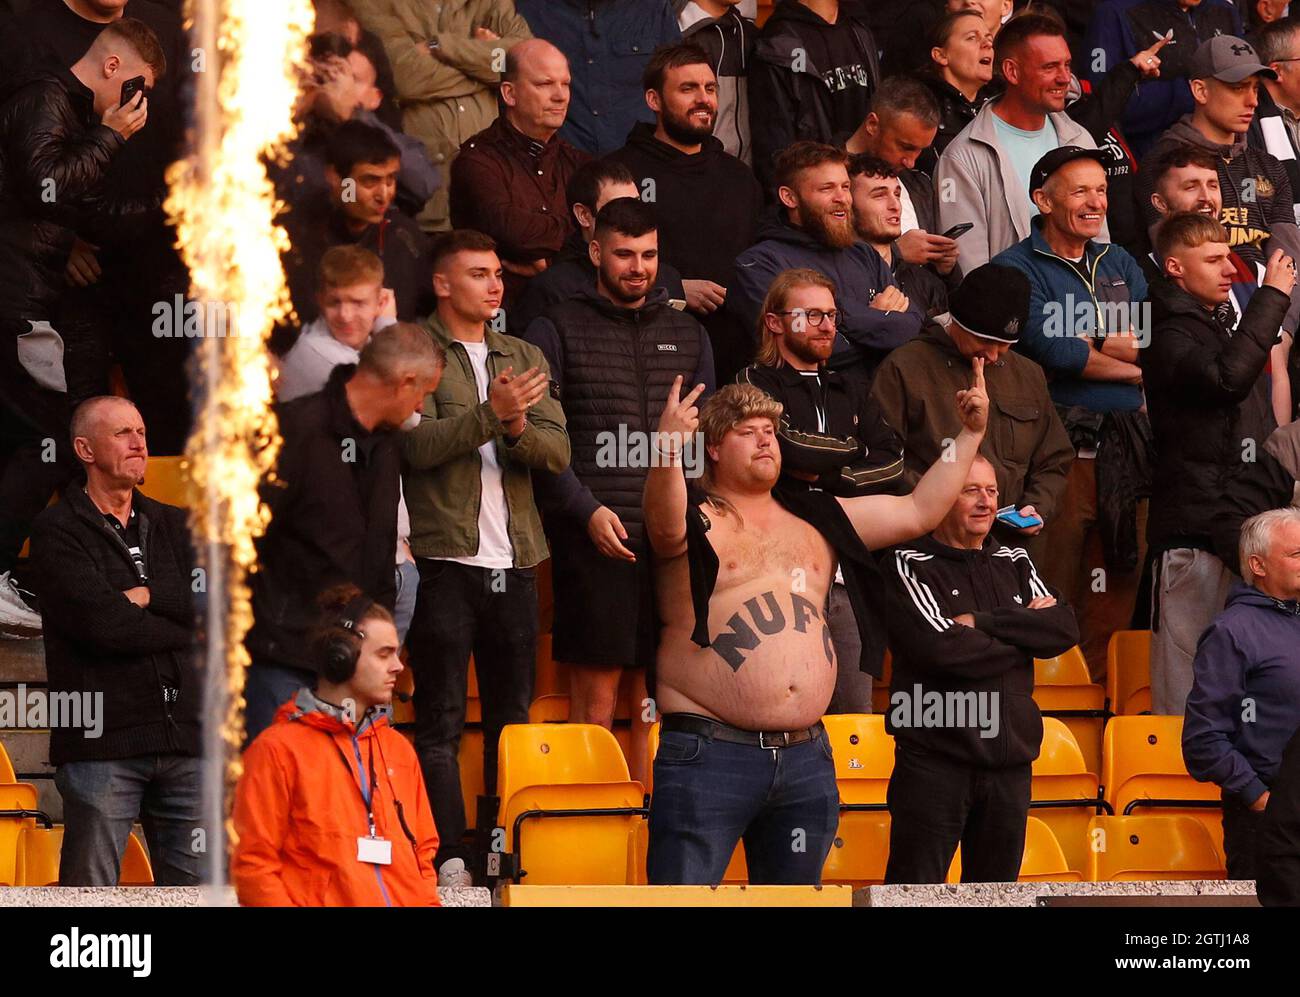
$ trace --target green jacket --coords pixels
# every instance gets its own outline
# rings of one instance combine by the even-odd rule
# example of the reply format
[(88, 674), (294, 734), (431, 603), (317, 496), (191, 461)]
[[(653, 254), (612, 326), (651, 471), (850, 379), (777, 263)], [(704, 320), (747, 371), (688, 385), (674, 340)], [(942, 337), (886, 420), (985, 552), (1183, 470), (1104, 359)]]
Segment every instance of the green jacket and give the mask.
[[(417, 557), (467, 557), (478, 553), (478, 515), (481, 498), (481, 462), (477, 448), (494, 439), (507, 503), (509, 533), (517, 568), (532, 567), (549, 556), (532, 488), (531, 469), (561, 473), (570, 462), (570, 443), (561, 406), (549, 392), (529, 411), (523, 434), (511, 444), (505, 436), (502, 424), (488, 401), (479, 402), (477, 386), (468, 352), (450, 335), (435, 313), (424, 324), (446, 355), (446, 367), (436, 390), (425, 399), (421, 421), (415, 429), (403, 435), (405, 497), (411, 520), (410, 546)], [(492, 379), (510, 366), (519, 375), (534, 367), (550, 372), (541, 350), (519, 339), (487, 329), (488, 371)]]
[[(516, 13), (511, 0), (353, 0), (351, 5), (361, 25), (381, 40), (393, 70), (398, 103), (403, 113), (403, 131), (423, 142), (433, 163), (442, 171), (443, 185), (433, 196), (418, 220), (425, 229), (448, 229), (448, 181), (451, 165), (464, 142), (490, 125), (497, 118), (500, 70), (504, 68), (504, 52), (518, 42), (533, 37), (525, 20)], [(486, 27), (500, 36), (498, 41), (473, 38), (475, 27)], [(437, 37), (439, 57), (430, 53), (426, 42)]]

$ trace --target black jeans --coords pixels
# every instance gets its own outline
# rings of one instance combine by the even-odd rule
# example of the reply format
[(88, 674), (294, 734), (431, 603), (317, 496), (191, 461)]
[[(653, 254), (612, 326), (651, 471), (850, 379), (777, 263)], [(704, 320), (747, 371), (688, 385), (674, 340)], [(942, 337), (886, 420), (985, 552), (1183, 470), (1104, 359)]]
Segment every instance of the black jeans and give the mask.
[(1223, 841), (1228, 879), (1233, 880), (1253, 880), (1257, 878), (1259, 847), (1259, 832), (1264, 816), (1264, 811), (1253, 811), (1237, 795), (1224, 793), (1222, 797), (1223, 805)]
[(468, 661), (473, 654), (482, 708), (484, 735), (484, 781), (487, 794), (495, 793), (498, 743), (503, 725), (526, 722), (532, 696), (538, 626), (538, 614), (535, 569), (490, 569), (419, 557), (420, 580), (415, 613), (407, 640), (414, 677), (415, 743), (440, 840), (437, 864), (453, 857), (469, 858), (462, 842), (466, 826), (458, 757), (460, 740), (466, 717)]
[(647, 878), (654, 885), (715, 885), (721, 882), (737, 843), (743, 840), (749, 883), (817, 885), (838, 826), (839, 800), (831, 744), (823, 729), (813, 739), (790, 747), (768, 748), (728, 742), (685, 731), (664, 730), (654, 764), (654, 790), (650, 806)]
[(900, 742), (896, 747), (895, 764), (886, 795), (891, 818), (890, 851), (884, 883), (943, 883), (959, 842), (962, 847), (962, 882), (1011, 882), (1017, 879), (1022, 859), (1031, 792), (1031, 767), (1029, 763), (997, 769), (977, 768)]

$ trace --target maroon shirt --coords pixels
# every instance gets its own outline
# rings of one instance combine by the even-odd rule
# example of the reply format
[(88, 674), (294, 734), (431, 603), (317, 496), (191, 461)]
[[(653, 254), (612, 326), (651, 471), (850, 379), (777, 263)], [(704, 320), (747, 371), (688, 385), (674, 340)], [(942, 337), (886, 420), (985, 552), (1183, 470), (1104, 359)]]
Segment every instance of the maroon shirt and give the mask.
[[(464, 143), (451, 168), (450, 209), (453, 227), (476, 229), (496, 239), (501, 259), (521, 263), (553, 257), (561, 248), (573, 228), (564, 191), (571, 177), (591, 157), (555, 135), (544, 145), (520, 133), (503, 116)], [(512, 295), (524, 281), (507, 272), (507, 295)]]

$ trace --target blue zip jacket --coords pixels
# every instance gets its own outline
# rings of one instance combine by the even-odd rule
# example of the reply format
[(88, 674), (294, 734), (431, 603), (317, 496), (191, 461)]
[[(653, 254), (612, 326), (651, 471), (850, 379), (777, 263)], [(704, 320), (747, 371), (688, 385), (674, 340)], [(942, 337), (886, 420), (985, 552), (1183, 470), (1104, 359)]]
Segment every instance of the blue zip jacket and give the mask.
[(1237, 582), (1230, 592), (1226, 606), (1200, 638), (1194, 662), (1194, 684), (1187, 700), (1183, 737), (1183, 756), (1189, 773), (1199, 781), (1214, 782), (1249, 806), (1268, 789), (1278, 770), (1285, 747), (1300, 726), (1300, 618), (1300, 603), (1279, 601), (1250, 586)]
[(655, 122), (645, 101), (642, 75), (653, 51), (661, 45), (680, 41), (681, 34), (670, 0), (517, 0), (516, 8), (536, 36), (552, 43), (567, 56), (572, 79), (570, 103), (566, 120), (558, 135), (574, 146), (598, 157), (622, 147), (637, 121)]
[(1093, 412), (1134, 411), (1142, 405), (1142, 393), (1138, 385), (1084, 379), (1081, 375), (1093, 347), (1080, 334), (1122, 333), (1130, 327), (1139, 335), (1150, 335), (1149, 309), (1128, 307), (1147, 299), (1148, 285), (1139, 265), (1124, 249), (1114, 244), (1087, 242), (1084, 256), (1091, 279), (1086, 283), (1077, 270), (1052, 250), (1043, 235), (1041, 218), (1034, 218), (1030, 236), (996, 256), (991, 262), (1020, 269), (1028, 277), (1031, 295), (1028, 320), (1014, 349), (1040, 364), (1047, 375), (1051, 397), (1059, 406), (1081, 406)]
[(1194, 108), (1185, 67), (1200, 42), (1219, 34), (1243, 35), (1239, 10), (1224, 0), (1207, 0), (1183, 12), (1176, 0), (1105, 0), (1095, 8), (1083, 51), (1090, 54), (1087, 65), (1075, 67), (1080, 76), (1086, 74), (1095, 89), (1109, 70), (1154, 44), (1158, 37), (1173, 29), (1174, 39), (1160, 51), (1161, 70), (1159, 79), (1140, 81), (1126, 108), (1120, 126), (1137, 156), (1143, 156), (1163, 131)]

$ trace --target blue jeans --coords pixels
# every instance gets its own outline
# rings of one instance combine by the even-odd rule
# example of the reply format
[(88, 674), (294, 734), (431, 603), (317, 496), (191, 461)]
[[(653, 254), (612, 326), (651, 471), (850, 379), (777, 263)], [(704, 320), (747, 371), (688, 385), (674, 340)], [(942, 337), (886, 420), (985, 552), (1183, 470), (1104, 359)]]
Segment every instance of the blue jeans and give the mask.
[(293, 697), (303, 687), (315, 688), (317, 676), (309, 671), (279, 666), (254, 665), (247, 669), (245, 687), (245, 748), (264, 730), (271, 725), (280, 706)]
[(57, 768), (54, 782), (63, 799), (65, 827), (59, 871), (60, 886), (116, 886), (131, 826), (138, 818), (143, 824), (156, 886), (189, 886), (198, 884), (204, 836), (195, 834), (201, 823), (201, 758), (176, 755), (152, 755), (128, 759), (67, 762)]
[(820, 884), (822, 869), (838, 827), (839, 797), (830, 742), (822, 729), (812, 740), (787, 748), (768, 748), (732, 743), (680, 731), (664, 730), (654, 764), (654, 786), (649, 819), (648, 882), (657, 885), (716, 885), (721, 881), (738, 840), (743, 840), (750, 884)]
[(404, 643), (415, 612), (420, 577), (418, 568), (415, 562), (407, 560), (396, 567), (396, 598), (394, 612), (394, 621), (400, 643)]

